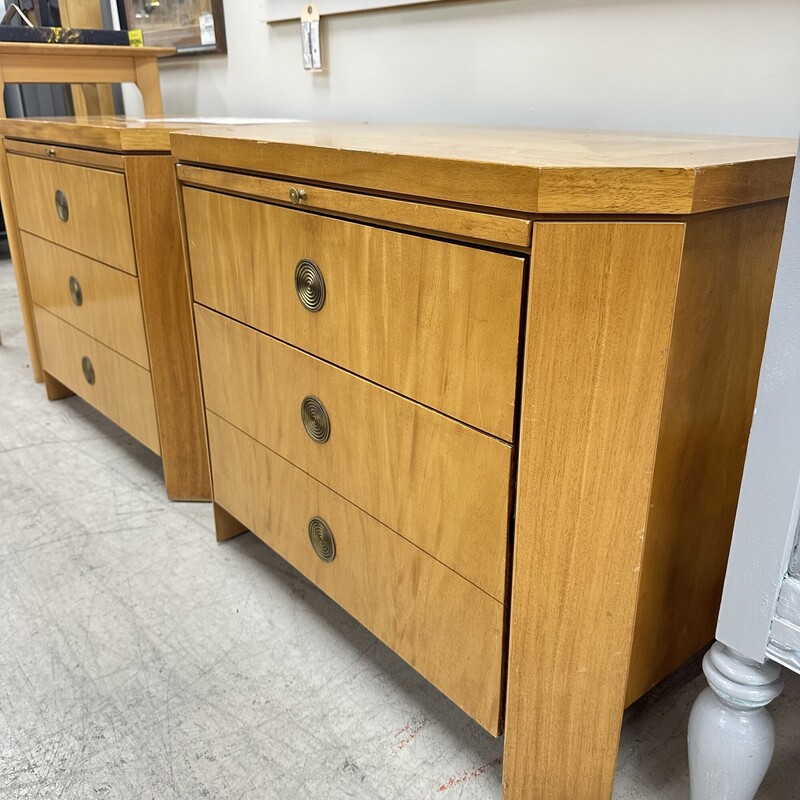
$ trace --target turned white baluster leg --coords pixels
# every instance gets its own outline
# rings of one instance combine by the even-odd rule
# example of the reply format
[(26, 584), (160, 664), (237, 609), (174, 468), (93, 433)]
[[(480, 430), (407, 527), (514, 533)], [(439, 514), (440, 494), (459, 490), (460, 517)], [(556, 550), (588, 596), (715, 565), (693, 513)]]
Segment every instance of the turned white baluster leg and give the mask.
[(704, 658), (703, 669), (709, 684), (696, 701), (690, 716), (688, 736), (691, 800), (752, 800), (765, 775), (774, 751), (775, 729), (771, 714), (766, 707), (783, 689), (780, 666), (770, 661), (761, 664), (742, 657), (720, 643), (715, 643)]

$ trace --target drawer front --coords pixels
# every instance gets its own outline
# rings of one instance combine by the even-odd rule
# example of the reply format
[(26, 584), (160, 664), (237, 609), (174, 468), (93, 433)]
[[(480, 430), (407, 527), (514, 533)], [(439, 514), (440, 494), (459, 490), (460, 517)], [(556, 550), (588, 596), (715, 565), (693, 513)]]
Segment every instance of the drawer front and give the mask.
[(424, 407), (205, 308), (196, 305), (196, 323), (206, 406), (438, 559), (503, 603), (504, 599), (509, 512), (511, 446)]
[(149, 359), (138, 282), (137, 278), (27, 233), (21, 232), (26, 268), (33, 301), (57, 316), (144, 367), (149, 369)]
[(18, 155), (8, 154), (8, 162), (18, 222), (20, 228), (80, 253), (133, 274), (136, 269), (125, 179), (124, 175), (115, 172)]
[[(88, 402), (156, 453), (160, 454), (158, 431), (150, 372), (146, 370), (68, 324), (39, 306), (33, 306), (44, 370)], [(84, 368), (84, 358), (89, 361)], [(95, 383), (88, 382), (91, 376)]]
[[(502, 685), (504, 606), (434, 559), (213, 413), (207, 414), (215, 501), (237, 518), (492, 733), (498, 734)], [(314, 517), (325, 521), (334, 539), (335, 555), (331, 562), (321, 560), (310, 542), (309, 527)], [(319, 522), (312, 527), (320, 539), (324, 532)], [(322, 553), (331, 554), (328, 542)]]
[[(523, 259), (487, 251), (186, 187), (184, 191), (187, 232), (196, 300), (422, 403), (507, 440), (512, 441), (523, 268)], [(307, 310), (299, 294), (313, 307), (323, 299), (319, 274), (324, 284), (324, 300), (317, 311)], [(295, 288), (299, 269), (301, 293)]]

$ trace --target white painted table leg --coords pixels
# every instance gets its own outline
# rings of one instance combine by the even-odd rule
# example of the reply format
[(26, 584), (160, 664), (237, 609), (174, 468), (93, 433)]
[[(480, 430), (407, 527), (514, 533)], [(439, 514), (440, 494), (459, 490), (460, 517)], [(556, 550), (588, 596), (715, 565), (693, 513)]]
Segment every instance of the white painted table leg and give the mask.
[(763, 779), (774, 752), (775, 731), (771, 713), (765, 708), (783, 689), (780, 666), (769, 660), (762, 664), (744, 658), (720, 643), (715, 643), (704, 659), (702, 667), (710, 686), (699, 695), (690, 715), (688, 736), (691, 800), (752, 800)]

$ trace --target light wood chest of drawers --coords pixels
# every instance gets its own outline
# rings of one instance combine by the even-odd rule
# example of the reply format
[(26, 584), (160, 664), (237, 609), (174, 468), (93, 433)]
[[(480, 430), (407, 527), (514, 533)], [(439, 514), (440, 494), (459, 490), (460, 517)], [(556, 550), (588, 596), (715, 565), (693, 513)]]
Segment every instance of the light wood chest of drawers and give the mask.
[(90, 122), (55, 120), (3, 120), (5, 170), (9, 180), (2, 199), (10, 234), (18, 237), (16, 269), (34, 376), (44, 380), (51, 400), (76, 393), (162, 457), (167, 493), (173, 499), (209, 499), (210, 491), (207, 451), (198, 384), (195, 348), (169, 142), (169, 126), (161, 123), (107, 119)]
[(302, 124), (176, 132), (171, 138), (182, 196), (219, 540), (250, 528), (494, 734), (506, 730), (504, 782), (508, 799), (597, 800), (610, 794), (622, 710), (712, 638), (750, 419), (793, 162), (791, 142), (506, 130)]

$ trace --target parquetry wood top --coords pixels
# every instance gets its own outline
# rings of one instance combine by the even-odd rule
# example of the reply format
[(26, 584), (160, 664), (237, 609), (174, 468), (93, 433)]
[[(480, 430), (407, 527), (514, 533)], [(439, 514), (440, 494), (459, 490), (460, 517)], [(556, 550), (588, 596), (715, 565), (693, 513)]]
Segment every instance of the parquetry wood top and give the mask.
[(224, 126), (173, 133), (173, 152), (182, 161), (305, 179), (363, 189), (526, 212), (555, 213), (625, 213), (686, 214), (788, 196), (796, 144), (790, 140), (691, 135), (560, 131), (543, 129), (323, 123), (303, 122)]

